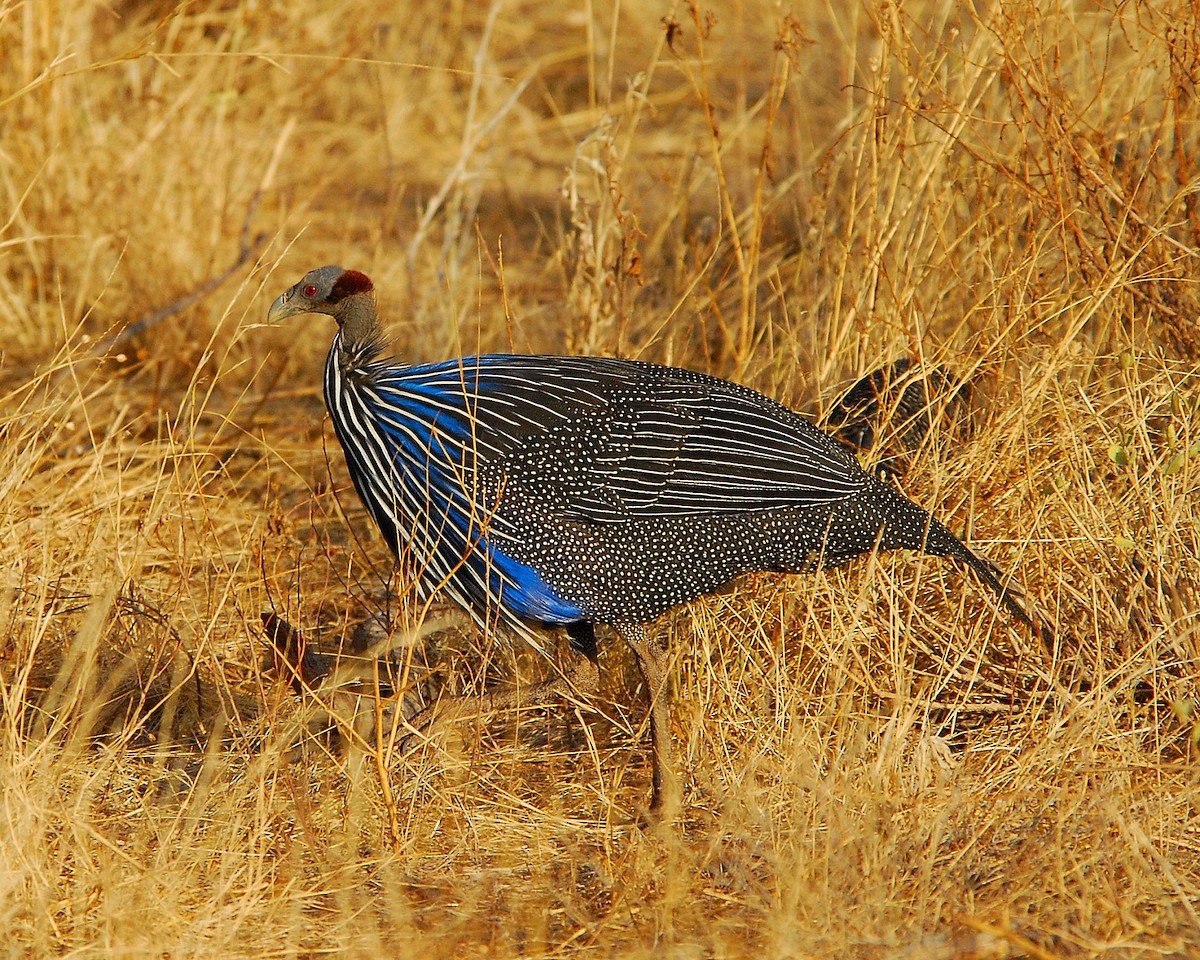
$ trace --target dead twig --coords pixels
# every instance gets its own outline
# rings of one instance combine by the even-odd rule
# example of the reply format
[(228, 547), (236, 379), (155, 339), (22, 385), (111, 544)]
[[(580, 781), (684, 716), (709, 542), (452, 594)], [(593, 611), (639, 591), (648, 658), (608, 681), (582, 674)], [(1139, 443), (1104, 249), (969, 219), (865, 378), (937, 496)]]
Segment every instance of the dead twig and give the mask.
[(164, 320), (181, 312), (211, 294), (247, 263), (257, 256), (271, 235), (265, 232), (260, 232), (251, 237), (250, 228), (261, 198), (261, 191), (257, 191), (251, 201), (240, 233), (238, 254), (233, 263), (225, 271), (204, 281), (182, 297), (130, 323), (117, 333), (96, 343), (87, 353), (88, 358), (103, 358), (119, 352), (127, 345), (153, 329)]

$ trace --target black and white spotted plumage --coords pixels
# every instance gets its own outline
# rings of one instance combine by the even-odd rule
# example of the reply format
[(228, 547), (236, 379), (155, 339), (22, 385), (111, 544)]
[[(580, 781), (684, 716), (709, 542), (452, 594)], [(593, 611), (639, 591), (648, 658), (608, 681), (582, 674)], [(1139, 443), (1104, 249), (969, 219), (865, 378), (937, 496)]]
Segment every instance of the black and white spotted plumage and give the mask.
[[(847, 448), (783, 405), (753, 390), (700, 373), (635, 361), (599, 358), (493, 355), (415, 366), (383, 358), (372, 284), (363, 274), (328, 266), (312, 272), (272, 304), (272, 320), (302, 312), (328, 313), (340, 323), (324, 371), (326, 401), (357, 491), (394, 551), (409, 561), (425, 591), (441, 590), (489, 623), (504, 620), (535, 642), (529, 624), (566, 626), (576, 646), (595, 658), (593, 623), (613, 624), (635, 645), (635, 630), (666, 610), (722, 587), (740, 574), (753, 571), (802, 572), (841, 564), (871, 550), (913, 549), (955, 558), (970, 567), (1024, 624), (1030, 618), (1005, 589), (995, 568), (969, 551), (950, 531), (889, 485), (865, 472)], [(646, 661), (643, 672), (659, 677), (662, 670)]]
[(378, 329), (365, 336), (339, 329), (325, 365), (325, 397), (357, 491), (394, 551), (407, 554), (426, 589), (441, 590), (487, 619), (564, 625), (577, 622), (642, 623), (751, 571), (801, 572), (840, 564), (871, 550), (913, 549), (957, 558), (975, 570), (1023, 621), (1026, 613), (1006, 595), (993, 569), (897, 490), (866, 473), (847, 449), (790, 409), (753, 390), (705, 374), (635, 361), (603, 358), (493, 355), (411, 366), (380, 358)]

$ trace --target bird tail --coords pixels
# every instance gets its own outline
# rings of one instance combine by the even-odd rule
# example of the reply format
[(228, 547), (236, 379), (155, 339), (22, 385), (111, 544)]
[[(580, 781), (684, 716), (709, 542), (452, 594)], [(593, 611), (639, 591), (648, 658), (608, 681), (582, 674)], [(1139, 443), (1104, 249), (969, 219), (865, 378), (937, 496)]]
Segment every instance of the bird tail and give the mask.
[(926, 540), (925, 552), (955, 559), (968, 568), (995, 593), (1001, 606), (1025, 626), (1049, 649), (1053, 644), (1052, 630), (1042, 617), (1031, 611), (1027, 597), (1017, 584), (995, 564), (973, 552), (947, 528), (935, 519), (930, 519)]
[(1001, 606), (1026, 627), (1049, 649), (1054, 642), (1050, 626), (1042, 618), (1031, 611), (1023, 592), (1000, 568), (972, 551), (946, 527), (890, 486), (879, 483), (876, 495), (889, 521), (881, 538), (880, 547), (884, 549), (907, 549), (920, 550), (932, 555), (952, 558), (968, 568), (995, 593)]

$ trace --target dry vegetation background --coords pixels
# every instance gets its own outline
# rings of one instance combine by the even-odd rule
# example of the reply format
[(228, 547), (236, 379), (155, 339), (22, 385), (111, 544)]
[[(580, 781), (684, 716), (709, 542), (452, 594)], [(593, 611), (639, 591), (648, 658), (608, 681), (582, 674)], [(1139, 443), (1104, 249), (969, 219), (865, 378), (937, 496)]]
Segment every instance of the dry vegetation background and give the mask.
[[(0, 2), (0, 951), (12, 956), (141, 957), (407, 956), (1200, 957), (1200, 795), (1196, 777), (1200, 463), (1199, 290), (1200, 12), (1188, 2), (854, 2), (568, 3), (359, 2)], [(423, 361), (481, 349), (614, 353), (691, 366), (743, 381), (817, 415), (857, 376), (902, 356), (973, 378), (972, 427), (938, 422), (899, 482), (1019, 580), (1060, 631), (1048, 651), (1007, 621), (978, 584), (935, 561), (892, 555), (809, 578), (758, 577), (665, 619), (659, 630), (672, 643), (685, 816), (673, 830), (630, 826), (648, 790), (640, 697), (617, 645), (605, 648), (606, 702), (496, 717), (407, 757), (309, 734), (313, 702), (264, 676), (261, 612), (272, 609), (332, 647), (380, 600), (388, 557), (352, 493), (318, 393), (329, 322), (305, 317), (280, 330), (259, 326), (271, 299), (307, 269), (334, 261), (374, 276), (400, 357)], [(534, 658), (460, 629), (432, 659), (448, 688), (538, 675)], [(397, 613), (411, 627), (421, 611), (405, 596)]]

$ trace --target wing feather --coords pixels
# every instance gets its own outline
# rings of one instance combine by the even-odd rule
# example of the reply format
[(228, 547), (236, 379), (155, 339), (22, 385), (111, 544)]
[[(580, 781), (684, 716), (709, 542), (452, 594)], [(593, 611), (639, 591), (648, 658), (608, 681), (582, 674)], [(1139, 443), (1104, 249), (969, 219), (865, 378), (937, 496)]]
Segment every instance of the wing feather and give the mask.
[(755, 391), (703, 374), (633, 361), (559, 357), (485, 356), (423, 366), (378, 365), (371, 379), (385, 417), (396, 432), (410, 416), (434, 417), (439, 429), (436, 455), (463, 476), (475, 472), (515, 486), (571, 517), (604, 523), (653, 518), (780, 509), (837, 502), (862, 490), (869, 480), (851, 453), (798, 414)]

